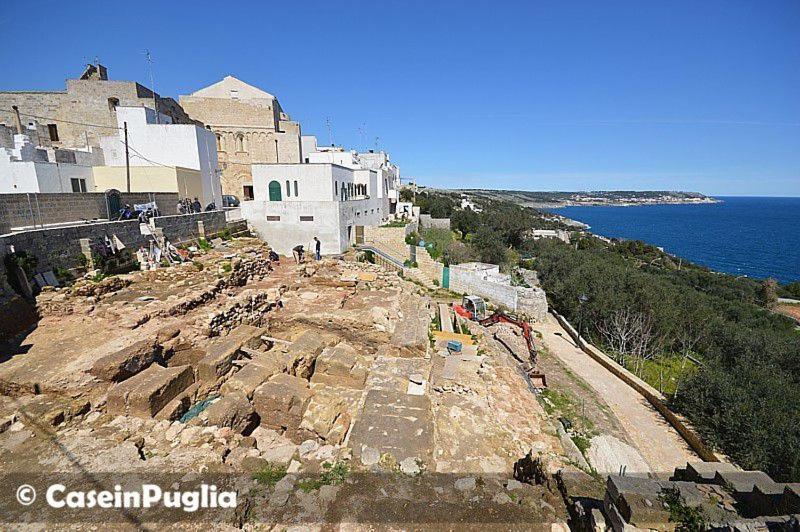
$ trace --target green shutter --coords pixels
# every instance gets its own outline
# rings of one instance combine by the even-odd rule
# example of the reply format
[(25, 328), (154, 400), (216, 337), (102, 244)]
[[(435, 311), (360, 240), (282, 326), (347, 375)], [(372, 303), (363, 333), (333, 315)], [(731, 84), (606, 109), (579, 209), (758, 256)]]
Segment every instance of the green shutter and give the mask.
[(280, 201), (282, 200), (280, 183), (276, 181), (271, 181), (268, 186), (269, 192), (269, 201)]

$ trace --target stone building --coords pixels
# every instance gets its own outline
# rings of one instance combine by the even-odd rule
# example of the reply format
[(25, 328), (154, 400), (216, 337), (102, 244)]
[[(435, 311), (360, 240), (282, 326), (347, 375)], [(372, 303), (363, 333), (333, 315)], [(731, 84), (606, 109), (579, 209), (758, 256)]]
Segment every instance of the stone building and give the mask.
[(14, 124), (12, 106), (18, 106), (23, 125), (35, 128), (31, 140), (35, 145), (68, 148), (85, 148), (99, 145), (100, 137), (107, 135), (117, 126), (116, 110), (118, 106), (157, 107), (161, 114), (169, 116), (173, 123), (195, 124), (174, 99), (163, 97), (136, 82), (109, 80), (106, 68), (102, 65), (89, 64), (79, 79), (66, 79), (66, 91), (0, 91), (0, 122), (10, 126)]
[(192, 117), (205, 123), (216, 135), (219, 162), (222, 167), (221, 179), (223, 192), (245, 200), (253, 199), (252, 164), (274, 164), (301, 163), (300, 125), (290, 120), (275, 96), (231, 76), (227, 76), (222, 80), (186, 96), (180, 96), (180, 104)]

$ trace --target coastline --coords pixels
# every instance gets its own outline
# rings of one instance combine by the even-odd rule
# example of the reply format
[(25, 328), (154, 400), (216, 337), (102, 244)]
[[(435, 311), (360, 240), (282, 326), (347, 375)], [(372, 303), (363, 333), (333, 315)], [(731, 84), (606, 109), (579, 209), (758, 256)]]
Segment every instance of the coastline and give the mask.
[[(599, 205), (567, 205), (547, 210), (548, 215), (576, 227), (570, 220), (583, 224), (582, 230), (602, 239), (639, 240), (662, 249), (667, 253), (719, 273), (762, 280), (773, 277), (782, 284), (800, 281), (800, 272), (797, 268), (797, 235), (791, 237), (793, 242), (786, 242), (787, 234), (782, 228), (792, 226), (796, 219), (797, 198), (764, 198), (724, 197), (721, 201), (681, 203), (685, 205), (701, 205), (721, 204), (719, 208), (709, 209), (681, 208), (680, 204), (661, 204), (675, 206), (669, 207), (626, 211), (614, 209), (580, 209), (580, 207), (594, 207)], [(636, 206), (658, 207), (653, 204)], [(599, 206), (612, 207), (619, 206), (607, 204)]]

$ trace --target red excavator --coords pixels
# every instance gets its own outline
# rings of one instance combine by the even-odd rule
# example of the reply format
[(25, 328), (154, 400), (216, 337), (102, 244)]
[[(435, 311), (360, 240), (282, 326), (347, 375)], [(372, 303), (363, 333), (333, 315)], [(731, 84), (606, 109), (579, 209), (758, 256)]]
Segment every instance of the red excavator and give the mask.
[(481, 326), (488, 327), (497, 323), (508, 323), (521, 328), (528, 349), (530, 368), (525, 372), (531, 380), (533, 386), (540, 388), (546, 387), (546, 379), (545, 374), (536, 370), (536, 350), (532, 338), (531, 329), (529, 323), (520, 319), (516, 316), (499, 310), (486, 317), (486, 306), (484, 301), (481, 297), (472, 295), (464, 295), (461, 305), (453, 305), (454, 311), (463, 317), (478, 322)]

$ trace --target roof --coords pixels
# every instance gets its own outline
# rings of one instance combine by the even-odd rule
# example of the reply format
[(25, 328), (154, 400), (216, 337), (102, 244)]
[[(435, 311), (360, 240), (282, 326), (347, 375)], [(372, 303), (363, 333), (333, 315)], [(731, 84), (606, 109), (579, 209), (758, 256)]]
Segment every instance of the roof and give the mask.
[(230, 99), (231, 95), (231, 91), (238, 91), (238, 97), (241, 99), (276, 99), (275, 96), (254, 86), (250, 85), (235, 77), (229, 75), (225, 77), (220, 81), (199, 90), (189, 95), (195, 97), (218, 98)]

